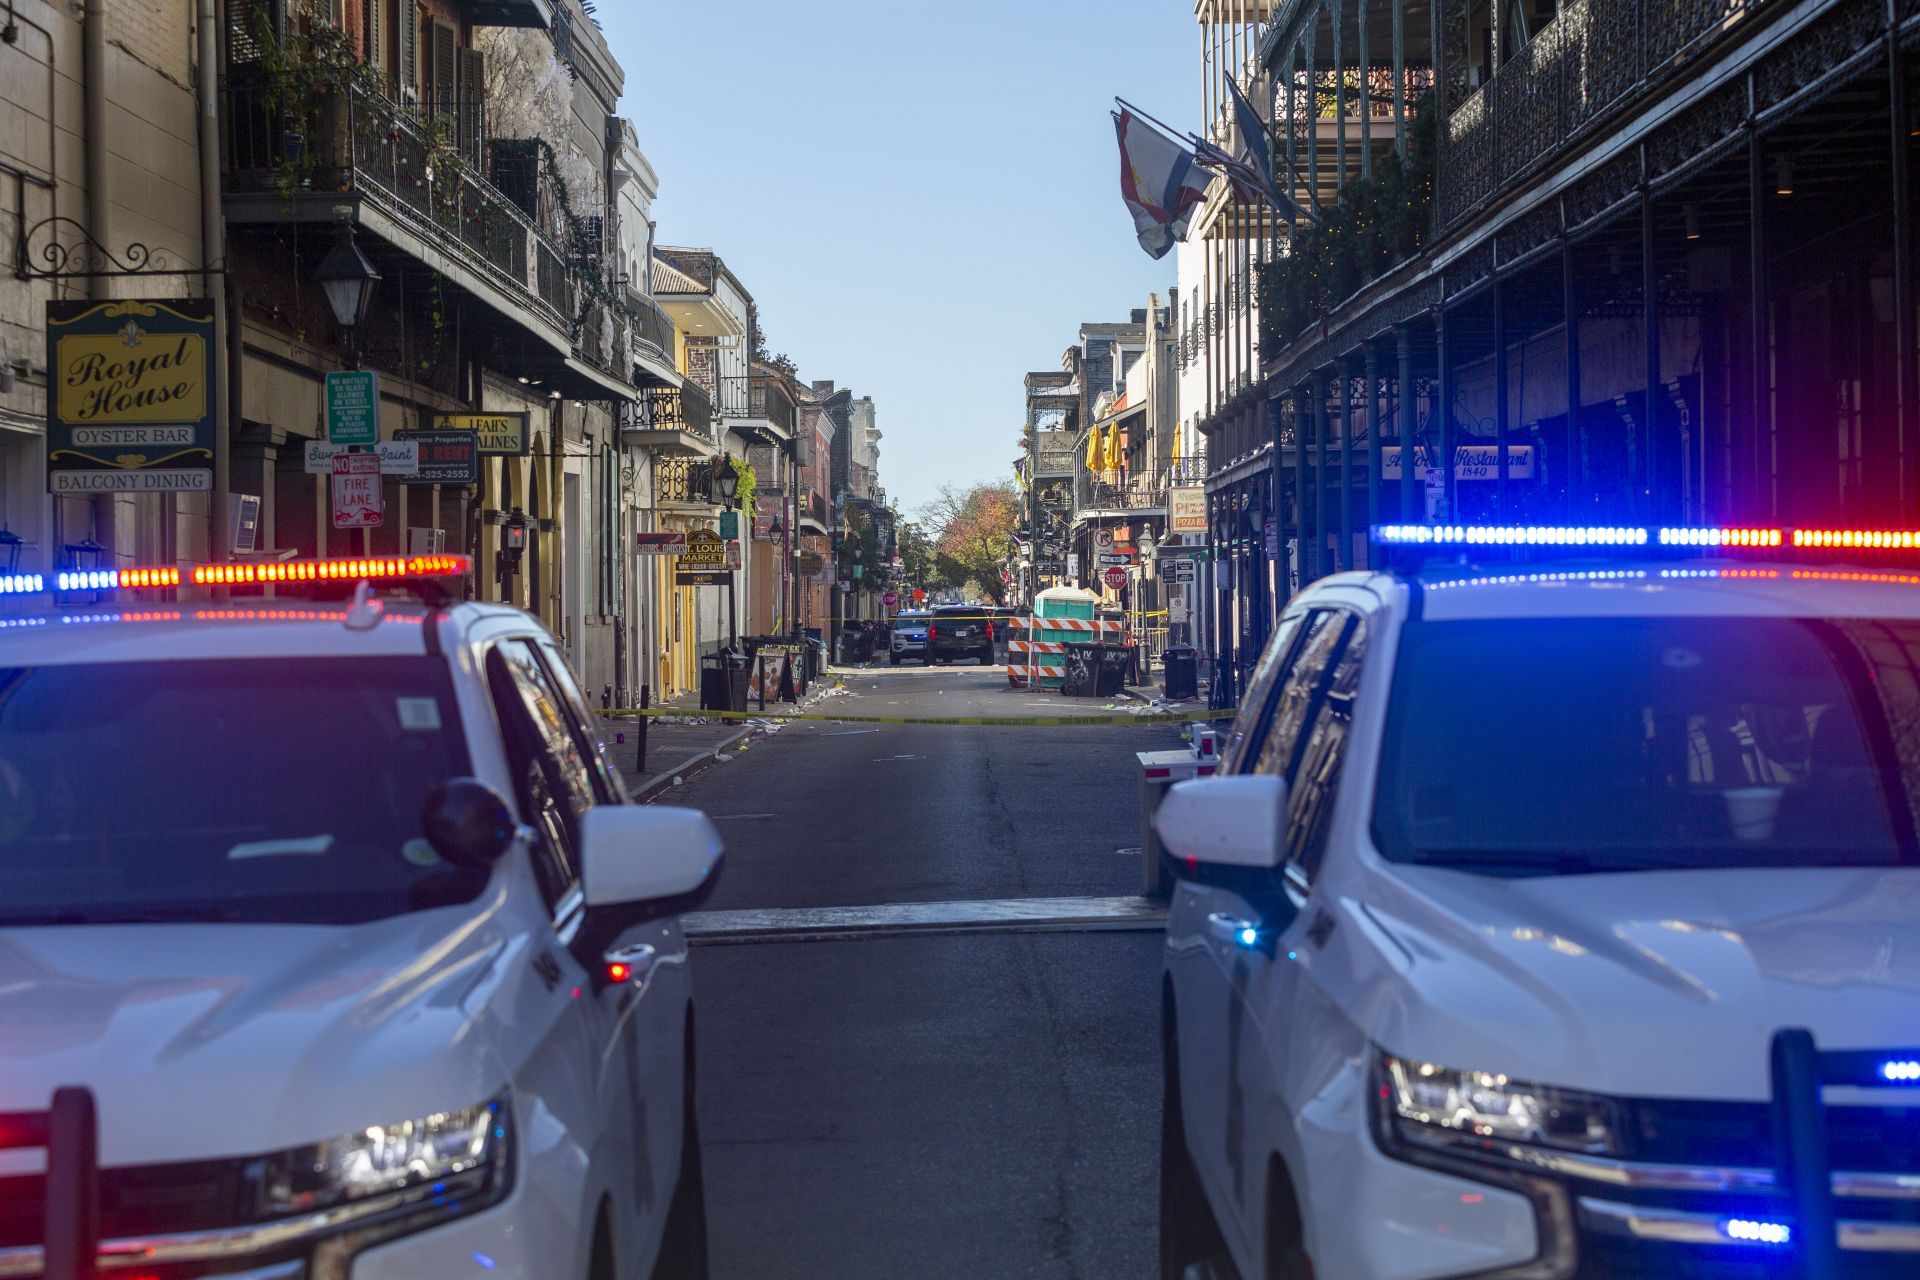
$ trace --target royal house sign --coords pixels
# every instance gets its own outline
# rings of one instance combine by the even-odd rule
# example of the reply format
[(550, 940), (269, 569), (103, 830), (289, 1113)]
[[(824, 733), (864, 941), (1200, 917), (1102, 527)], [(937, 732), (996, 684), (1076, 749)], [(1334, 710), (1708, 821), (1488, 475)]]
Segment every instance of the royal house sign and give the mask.
[(49, 400), (47, 442), (48, 489), (55, 494), (137, 493), (212, 491), (216, 424), (212, 383), (213, 304), (206, 298), (108, 301), (52, 301), (47, 304), (48, 367), (53, 385)]

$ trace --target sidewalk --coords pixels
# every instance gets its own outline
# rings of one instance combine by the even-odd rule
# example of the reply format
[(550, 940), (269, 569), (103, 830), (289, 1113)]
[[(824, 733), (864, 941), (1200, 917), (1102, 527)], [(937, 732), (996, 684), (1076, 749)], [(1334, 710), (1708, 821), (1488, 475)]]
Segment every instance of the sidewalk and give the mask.
[[(709, 767), (728, 760), (747, 745), (778, 730), (780, 722), (712, 718), (701, 714), (697, 691), (654, 705), (663, 714), (649, 718), (645, 769), (638, 764), (638, 716), (601, 716), (601, 739), (637, 804), (650, 801)], [(815, 679), (798, 706), (769, 697), (765, 708), (768, 713), (807, 710), (841, 684), (839, 678), (831, 671)], [(748, 701), (749, 716), (759, 711), (758, 699)]]

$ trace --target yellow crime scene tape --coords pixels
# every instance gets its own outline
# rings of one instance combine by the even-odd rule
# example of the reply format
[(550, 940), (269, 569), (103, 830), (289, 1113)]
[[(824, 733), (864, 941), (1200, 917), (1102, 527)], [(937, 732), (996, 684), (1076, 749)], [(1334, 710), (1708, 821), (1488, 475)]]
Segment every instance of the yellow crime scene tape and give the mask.
[(1237, 713), (1230, 710), (1114, 715), (901, 717), (815, 712), (747, 711), (743, 712), (662, 708), (620, 708), (600, 712), (603, 717), (665, 718), (746, 721), (756, 720), (813, 721), (853, 724), (1008, 727), (1015, 728), (1060, 727), (1109, 727), (1139, 725), (1182, 725), (1200, 721), (1231, 720)]

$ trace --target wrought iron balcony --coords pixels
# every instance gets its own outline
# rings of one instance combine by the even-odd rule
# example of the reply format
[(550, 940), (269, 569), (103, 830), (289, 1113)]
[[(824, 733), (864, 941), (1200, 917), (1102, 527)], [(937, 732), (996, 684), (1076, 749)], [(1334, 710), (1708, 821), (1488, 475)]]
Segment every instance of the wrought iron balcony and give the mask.
[(1693, 67), (1707, 47), (1747, 30), (1754, 12), (1780, 0), (1572, 0), (1445, 119), (1445, 162), (1437, 176), (1437, 221), (1442, 230), (1453, 227), (1532, 170), (1542, 166), (1599, 123), (1616, 104), (1652, 95), (1664, 82)]
[(634, 424), (637, 430), (651, 432), (682, 432), (710, 445), (715, 441), (712, 406), (703, 388), (689, 380), (680, 388), (651, 387), (642, 390), (635, 401)]
[[(587, 296), (559, 229), (548, 230), (527, 209), (543, 207), (537, 199), (515, 200), (480, 173), (488, 150), (484, 107), (477, 99), (444, 100), (404, 107), (356, 85), (319, 97), (309, 112), (289, 114), (255, 68), (233, 68), (224, 95), (225, 189), (230, 199), (229, 216), (267, 221), (333, 220), (340, 196), (362, 199), (419, 239), (431, 264), (441, 254), (462, 264), (511, 299), (515, 320), (536, 320), (566, 336), (576, 355), (623, 383), (633, 381), (625, 319), (599, 301), (583, 308)], [(237, 214), (232, 198), (262, 197)]]
[(1078, 489), (1077, 509), (1107, 511), (1144, 511), (1166, 507), (1169, 473), (1165, 471), (1135, 474), (1131, 472), (1104, 472), (1082, 473)]
[(712, 464), (710, 460), (681, 456), (668, 456), (656, 458), (654, 473), (656, 502), (689, 505), (716, 506), (720, 503), (712, 491)]

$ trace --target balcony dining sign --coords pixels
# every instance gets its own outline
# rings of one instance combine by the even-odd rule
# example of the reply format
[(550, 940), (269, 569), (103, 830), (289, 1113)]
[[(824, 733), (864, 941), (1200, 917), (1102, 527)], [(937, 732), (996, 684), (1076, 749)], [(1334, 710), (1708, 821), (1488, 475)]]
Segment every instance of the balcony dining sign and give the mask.
[(48, 301), (46, 319), (50, 382), (47, 440), (48, 491), (57, 495), (212, 491), (216, 426), (212, 378), (214, 310), (210, 299), (105, 300)]

